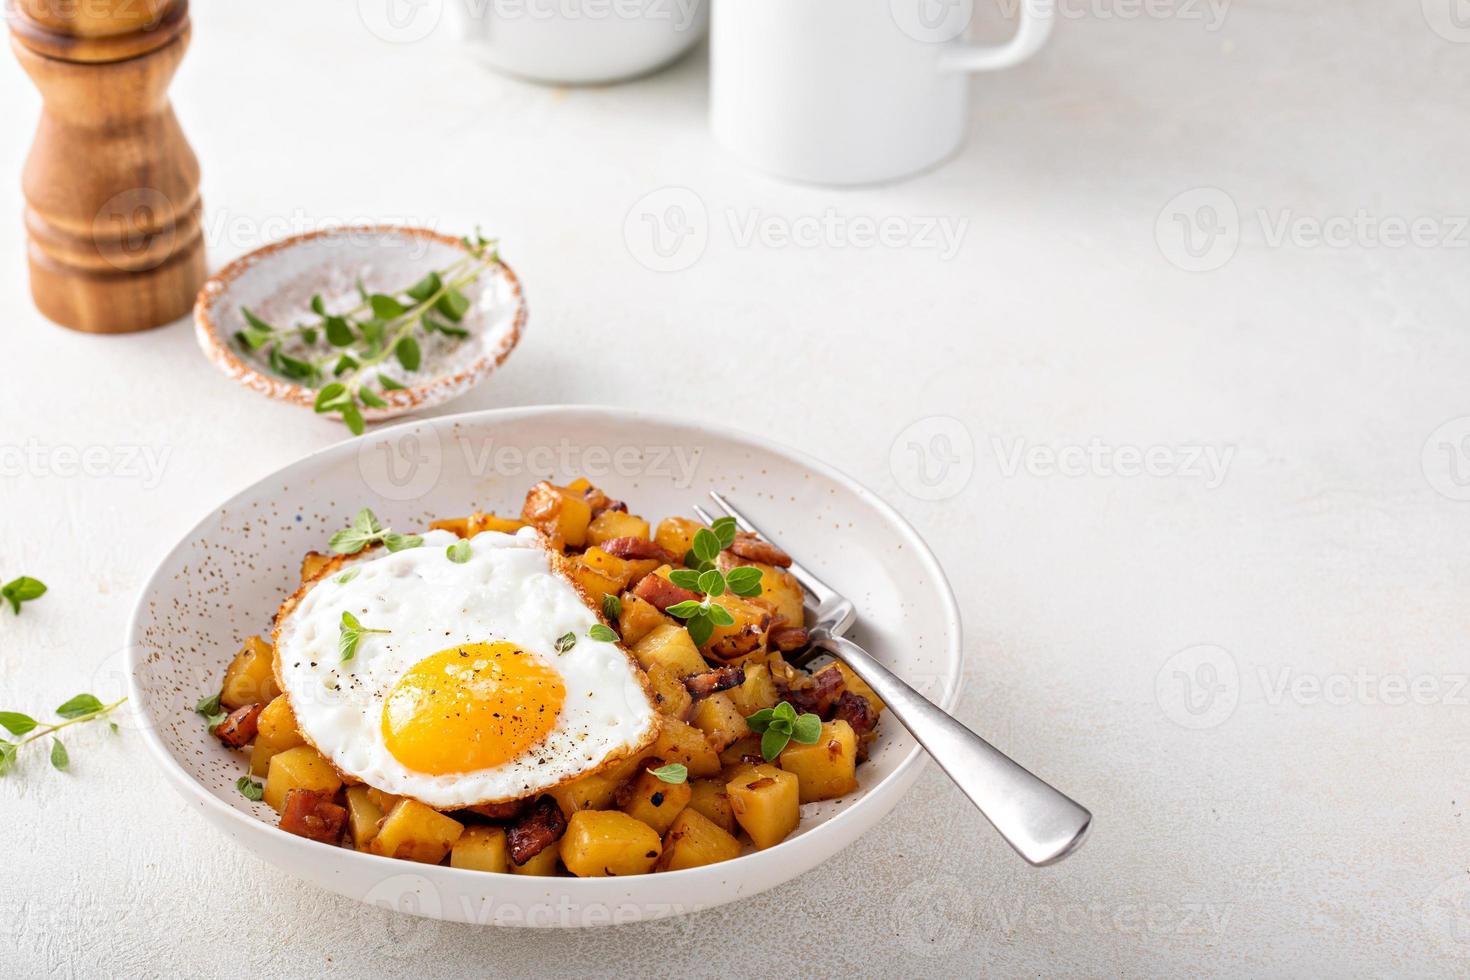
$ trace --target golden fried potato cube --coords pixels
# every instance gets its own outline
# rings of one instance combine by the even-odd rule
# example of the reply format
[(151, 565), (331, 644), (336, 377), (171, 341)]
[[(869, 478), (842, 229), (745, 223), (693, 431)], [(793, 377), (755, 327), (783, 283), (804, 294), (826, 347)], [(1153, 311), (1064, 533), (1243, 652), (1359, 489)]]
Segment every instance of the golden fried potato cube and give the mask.
[(727, 593), (716, 600), (734, 618), (734, 624), (727, 626), (716, 626), (700, 651), (722, 661), (729, 661), (741, 657), (764, 653), (766, 646), (766, 639), (772, 619), (772, 613), (768, 608), (746, 599)]
[(631, 652), (645, 671), (657, 663), (664, 663), (681, 679), (710, 669), (685, 627), (670, 622), (656, 627), (634, 644)]
[(450, 866), (454, 867), (488, 872), (505, 873), (509, 871), (509, 862), (506, 833), (502, 827), (466, 827), (461, 837), (453, 843), (450, 852)]
[(635, 571), (634, 563), (614, 556), (593, 545), (586, 550), (581, 559), (584, 564), (618, 583), (617, 589), (611, 591), (620, 592), (627, 587)]
[(646, 672), (655, 705), (660, 713), (681, 720), (688, 720), (693, 704), (693, 700), (682, 680), (670, 667), (662, 663), (654, 663)]
[(847, 721), (838, 719), (823, 724), (817, 742), (809, 745), (799, 743), (794, 740), (788, 743), (777, 760), (782, 769), (797, 776), (799, 784), (799, 802), (804, 803), (840, 797), (857, 788), (855, 772), (857, 748), (857, 737)]
[(265, 704), (282, 693), (276, 683), (273, 671), (273, 647), (259, 636), (253, 636), (248, 638), (227, 668), (220, 695), (220, 702), (224, 707), (233, 709), (252, 704)]
[(334, 795), (343, 783), (334, 768), (310, 745), (301, 745), (275, 754), (269, 761), (263, 798), (265, 802), (278, 812), (283, 812), (287, 794), (295, 788)]
[(798, 826), (800, 818), (798, 776), (770, 765), (762, 764), (749, 767), (749, 771), (728, 782), (726, 788), (737, 823), (744, 829), (758, 849), (764, 849), (781, 842)]
[(566, 489), (579, 495), (585, 495), (593, 486), (590, 481), (585, 477), (578, 477), (568, 483)]
[(804, 626), (803, 591), (794, 576), (786, 569), (758, 563), (752, 564), (762, 572), (760, 598), (784, 619), (785, 625), (797, 627)]
[(860, 696), (864, 697), (875, 711), (881, 712), (885, 706), (882, 701), (868, 684), (859, 677), (845, 664), (839, 661), (834, 664), (842, 676), (844, 690)]
[(562, 784), (547, 791), (557, 802), (564, 814), (569, 816), (576, 811), (584, 809), (607, 809), (614, 805), (617, 789), (641, 767), (641, 758), (635, 757), (620, 761), (602, 770)]
[(662, 850), (660, 835), (645, 823), (619, 811), (580, 810), (571, 816), (560, 846), (561, 861), (572, 874), (580, 877), (627, 876), (647, 873), (652, 869)]
[(383, 820), (378, 833), (370, 842), (369, 848), (373, 854), (430, 864), (439, 864), (465, 830), (463, 824), (413, 799), (402, 798)]
[(691, 721), (694, 726), (702, 731), (711, 745), (718, 753), (751, 731), (742, 713), (736, 707), (730, 696), (725, 692), (718, 692), (700, 699), (695, 706)]
[(698, 530), (706, 526), (695, 520), (679, 517), (669, 517), (659, 522), (654, 535), (654, 540), (660, 547), (681, 559), (692, 547), (694, 537)]
[(618, 538), (633, 537), (648, 541), (650, 533), (649, 521), (622, 511), (605, 510), (589, 523), (587, 534), (588, 544), (599, 545), (606, 541)]
[(618, 626), (623, 643), (630, 647), (636, 644), (658, 626), (671, 624), (671, 620), (649, 602), (629, 592), (622, 595)]
[(492, 531), (512, 534), (526, 526), (526, 522), (518, 519), (501, 517), (491, 513), (475, 512), (468, 520), (466, 537), (471, 537), (484, 531)]
[(313, 551), (309, 551), (303, 557), (300, 568), (300, 579), (304, 582), (315, 578), (327, 564), (333, 560), (334, 556)]
[(680, 763), (685, 765), (691, 777), (697, 778), (715, 775), (720, 769), (719, 757), (701, 731), (675, 718), (664, 716), (661, 720), (661, 729), (657, 739), (646, 753), (645, 757), (662, 759), (667, 763)]
[(748, 661), (744, 663), (745, 678), (742, 684), (726, 692), (743, 717), (748, 717), (763, 709), (773, 707), (777, 703), (778, 693), (769, 667), (762, 663)]
[(385, 813), (391, 811), (397, 804), (402, 797), (369, 787), (367, 791), (371, 800)]
[(752, 732), (741, 737), (719, 752), (719, 756), (722, 766), (728, 767), (741, 763), (746, 756), (761, 757), (761, 736)]
[(561, 840), (553, 842), (521, 865), (516, 865), (513, 861), (509, 862), (509, 871), (514, 874), (533, 876), (556, 876), (559, 861)]
[(622, 811), (650, 826), (661, 836), (667, 831), (680, 811), (689, 803), (692, 792), (687, 782), (675, 783), (665, 782), (646, 769), (637, 776), (627, 802), (621, 807)]
[(732, 859), (740, 855), (741, 845), (733, 835), (699, 812), (686, 807), (673, 822), (664, 840), (664, 849), (656, 865), (657, 871), (667, 871), (698, 867)]
[(591, 519), (591, 506), (580, 493), (542, 481), (533, 486), (528, 493), (523, 507), (522, 520), (538, 528), (549, 537), (555, 547), (569, 546), (579, 548), (586, 544), (586, 532)]
[(294, 714), (286, 697), (282, 695), (271, 700), (261, 712), (257, 720), (257, 731), (252, 749), (250, 770), (252, 775), (263, 776), (267, 774), (270, 759), (280, 752), (305, 744), (299, 732)]
[(615, 594), (621, 590), (625, 583), (618, 579), (610, 577), (599, 570), (586, 564), (585, 560), (579, 558), (573, 562), (572, 576), (577, 585), (583, 590), (595, 607), (599, 607), (606, 594)]
[(366, 850), (372, 839), (377, 835), (379, 824), (385, 813), (374, 800), (368, 787), (364, 786), (351, 786), (346, 791), (349, 831), (355, 847), (359, 850)]
[(735, 820), (733, 810), (726, 789), (725, 783), (717, 778), (694, 780), (690, 782), (691, 796), (688, 807), (700, 813), (729, 834), (735, 834), (738, 825)]

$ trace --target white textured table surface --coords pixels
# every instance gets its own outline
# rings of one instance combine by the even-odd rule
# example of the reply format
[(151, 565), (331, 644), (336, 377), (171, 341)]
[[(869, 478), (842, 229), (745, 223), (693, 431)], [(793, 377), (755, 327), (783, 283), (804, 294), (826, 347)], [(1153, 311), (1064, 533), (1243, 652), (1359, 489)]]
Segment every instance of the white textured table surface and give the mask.
[[(707, 139), (704, 54), (638, 84), (556, 92), (487, 75), (441, 31), (419, 44), (387, 45), (363, 28), (353, 2), (196, 4), (193, 48), (173, 88), (177, 111), (202, 161), (212, 267), (272, 237), (329, 219), (397, 219), (495, 232), (527, 285), (532, 311), (529, 336), (501, 374), (450, 410), (547, 402), (611, 402), (731, 421), (818, 454), (874, 487), (929, 537), (960, 595), (968, 638), (964, 719), (1096, 810), (1095, 835), (1077, 856), (1049, 871), (1026, 870), (933, 768), (902, 807), (857, 845), (785, 889), (685, 921), (567, 934), (504, 932), (394, 917), (301, 885), (226, 842), (167, 788), (137, 737), (77, 733), (69, 776), (34, 758), (1, 782), (0, 960), (10, 975), (498, 975), (516, 972), (1096, 975), (1462, 974), (1470, 963), (1470, 835), (1466, 828), (1470, 501), (1470, 231), (1466, 231), (1470, 38), (1435, 1), (1165, 3), (1150, 17), (1123, 3), (1071, 3), (1052, 45), (1031, 65), (976, 82), (973, 141), (961, 157), (921, 180), (838, 193), (780, 185), (739, 169)], [(203, 360), (186, 323), (138, 336), (100, 340), (50, 327), (26, 298), (17, 175), (39, 103), (11, 57), (0, 60), (0, 284), (5, 316), (0, 332), (0, 575), (35, 574), (52, 587), (18, 619), (0, 612), (0, 707), (43, 711), (107, 674), (136, 591), (167, 547), (218, 500), (343, 433), (329, 424), (238, 390)], [(687, 270), (659, 275), (639, 264), (647, 243), (625, 239), (625, 217), (644, 196), (671, 185), (692, 189), (709, 216), (708, 248)], [(665, 365), (668, 349), (717, 345), (739, 384), (702, 389)], [(903, 245), (854, 247), (854, 222), (893, 218)], [(744, 232), (756, 217), (769, 229), (831, 228), (814, 248)], [(962, 231), (951, 255), (920, 234), (933, 223)], [(69, 471), (69, 452), (92, 448), (93, 474)], [(1175, 215), (1197, 221), (1192, 258)]]

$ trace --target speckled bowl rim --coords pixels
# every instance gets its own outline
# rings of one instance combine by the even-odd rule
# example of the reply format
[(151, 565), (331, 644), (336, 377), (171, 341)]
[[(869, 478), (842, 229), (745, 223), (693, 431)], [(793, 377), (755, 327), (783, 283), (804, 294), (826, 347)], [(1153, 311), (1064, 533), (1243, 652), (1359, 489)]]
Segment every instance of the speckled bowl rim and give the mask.
[[(715, 883), (720, 876), (743, 871), (753, 884), (751, 891), (717, 899), (691, 910), (671, 904), (668, 910), (641, 917), (647, 919), (705, 910), (762, 892), (813, 868), (854, 842), (896, 807), (926, 765), (929, 758), (917, 742), (886, 777), (865, 789), (855, 803), (808, 832), (773, 846), (713, 865), (627, 878), (602, 878), (495, 876), (506, 893), (522, 890), (527, 897), (549, 880), (575, 894), (578, 902), (614, 904), (628, 899), (629, 882), (665, 882), (669, 892), (698, 893), (702, 882)], [(129, 697), (145, 715), (141, 731), (150, 751), (178, 793), (209, 811), (211, 821), (232, 829), (235, 839), (266, 834), (277, 851), (302, 864), (342, 862), (362, 870), (410, 872), (430, 880), (482, 880), (484, 872), (438, 865), (421, 865), (345, 848), (331, 847), (289, 834), (227, 804), (197, 782), (174, 757), (158, 733), (162, 726), (149, 713), (138, 676), (148, 649), (143, 627), (149, 597), (164, 584), (167, 570), (221, 510), (284, 479), (328, 456), (356, 454), (359, 439), (348, 439), (312, 453), (250, 484), (207, 512), (160, 560), (140, 591), (127, 627), (126, 668)], [(952, 713), (961, 695), (964, 662), (962, 625), (956, 597), (940, 563), (918, 532), (887, 502), (850, 476), (792, 447), (730, 427), (672, 415), (610, 406), (564, 404), (483, 410), (407, 422), (376, 432), (377, 437), (392, 437), (396, 430), (427, 426), (455, 430), (458, 426), (504, 424), (535, 416), (584, 413), (606, 414), (621, 424), (636, 426), (641, 422), (702, 429), (714, 435), (783, 457), (839, 484), (873, 509), (903, 540), (932, 581), (944, 613), (946, 673), (936, 703)], [(805, 850), (817, 851), (821, 856), (809, 862)], [(560, 923), (560, 927), (583, 927), (583, 923)]]
[[(196, 340), (207, 358), (229, 377), (252, 391), (308, 408), (314, 408), (315, 390), (267, 373), (237, 355), (210, 315), (210, 308), (244, 272), (286, 250), (317, 239), (359, 235), (396, 235), (434, 241), (467, 252), (460, 239), (425, 228), (387, 224), (341, 226), (292, 235), (240, 256), (205, 281), (197, 295), (193, 310)], [(507, 280), (515, 297), (516, 311), (509, 335), (496, 351), (488, 352), (468, 366), (404, 389), (381, 392), (388, 408), (363, 407), (362, 414), (367, 421), (381, 421), (442, 404), (470, 391), (502, 364), (516, 348), (527, 324), (528, 310), (522, 285), (511, 267), (502, 261), (497, 269)]]

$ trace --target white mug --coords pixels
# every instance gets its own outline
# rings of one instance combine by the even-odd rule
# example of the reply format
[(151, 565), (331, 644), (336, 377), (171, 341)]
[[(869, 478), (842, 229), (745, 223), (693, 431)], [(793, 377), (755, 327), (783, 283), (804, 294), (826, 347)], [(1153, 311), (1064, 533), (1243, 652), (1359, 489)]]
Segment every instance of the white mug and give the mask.
[(460, 38), (477, 45), (485, 59), (496, 69), (538, 82), (554, 84), (603, 84), (647, 74), (675, 60), (704, 36), (708, 22), (708, 4), (703, 0), (454, 0), (451, 5)]
[(1020, 0), (1018, 30), (1008, 43), (990, 46), (965, 41), (974, 0), (714, 0), (711, 28), (711, 125), (718, 140), (749, 165), (782, 177), (821, 184), (864, 184), (896, 179), (934, 166), (960, 147), (967, 129), (968, 73), (1014, 66), (1037, 52), (1051, 32), (1055, 0)]

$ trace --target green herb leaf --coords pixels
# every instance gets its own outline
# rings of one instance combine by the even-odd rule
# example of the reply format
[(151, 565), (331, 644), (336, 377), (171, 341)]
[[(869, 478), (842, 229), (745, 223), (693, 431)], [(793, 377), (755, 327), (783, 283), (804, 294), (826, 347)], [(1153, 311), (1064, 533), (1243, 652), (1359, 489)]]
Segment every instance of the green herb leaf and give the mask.
[(559, 654), (563, 654), (570, 650), (576, 643), (577, 638), (574, 632), (567, 632), (558, 638), (555, 642), (555, 649)]
[(355, 516), (351, 525), (333, 535), (329, 542), (329, 546), (336, 554), (355, 554), (361, 551), (368, 545), (381, 540), (384, 529), (372, 511), (364, 507)]
[(748, 726), (756, 733), (763, 733), (767, 728), (773, 717), (773, 710), (769, 708), (759, 710), (746, 718)]
[(13, 768), (18, 751), (17, 746), (12, 743), (0, 740), (0, 776), (4, 776)]
[(417, 371), (421, 363), (421, 351), (417, 340), (411, 336), (405, 336), (399, 340), (394, 349), (395, 356), (402, 366), (409, 371)]
[(69, 764), (69, 755), (63, 743), (58, 739), (53, 739), (53, 743), (50, 755), (50, 761), (53, 767), (59, 771), (67, 771)]
[(435, 272), (431, 272), (404, 292), (416, 301), (421, 303), (440, 290), (442, 283), (439, 275)]
[(612, 593), (607, 593), (603, 598), (601, 605), (602, 611), (605, 618), (616, 623), (620, 618), (622, 607), (622, 603), (619, 596)]
[(469, 309), (471, 304), (470, 300), (461, 292), (457, 289), (449, 289), (436, 303), (434, 309), (452, 321), (458, 323)]
[(790, 733), (772, 728), (768, 728), (762, 736), (761, 741), (761, 750), (763, 758), (768, 762), (773, 761), (779, 756), (791, 739)]
[(681, 784), (687, 782), (688, 774), (687, 768), (684, 764), (670, 763), (655, 769), (646, 770), (660, 781), (671, 784)]
[(355, 567), (345, 571), (336, 577), (334, 581), (339, 584), (344, 585), (352, 581), (360, 572), (360, 568)]
[(736, 537), (737, 525), (734, 518), (726, 516), (715, 520), (710, 526), (710, 530), (717, 538), (722, 550), (727, 549), (732, 545)]
[(320, 294), (314, 294), (311, 299), (310, 304), (310, 308), (318, 315), (324, 317), (328, 316), (325, 304), (323, 298)]
[(379, 373), (378, 378), (380, 385), (385, 391), (406, 390), (405, 386), (385, 374)]
[(763, 574), (760, 569), (749, 566), (737, 566), (725, 574), (725, 581), (729, 590), (740, 596), (748, 597), (760, 595), (762, 591), (762, 582)]
[(354, 370), (359, 366), (359, 362), (348, 354), (342, 354), (333, 367), (333, 376), (338, 377), (349, 371)]
[(618, 638), (617, 633), (607, 626), (599, 623), (592, 626), (588, 632), (588, 637), (593, 640), (603, 642), (616, 642)]
[(90, 693), (84, 693), (75, 696), (56, 709), (56, 714), (62, 718), (68, 720), (95, 713), (104, 707), (102, 702)]
[(693, 591), (698, 589), (698, 584), (701, 572), (690, 569), (678, 569), (670, 572), (668, 577), (673, 584), (682, 588)]
[(365, 431), (366, 423), (359, 408), (354, 404), (350, 404), (343, 407), (341, 411), (343, 422), (353, 435), (362, 435)]
[(734, 625), (736, 621), (732, 614), (721, 605), (717, 603), (711, 603), (707, 608), (707, 614), (714, 625), (721, 627), (729, 627)]
[(348, 321), (341, 316), (326, 317), (325, 323), (327, 340), (333, 347), (345, 347), (351, 345), (356, 339), (356, 335)]
[(401, 551), (419, 547), (424, 543), (421, 535), (401, 535), (390, 532), (386, 532), (383, 539), (385, 546), (390, 553), (395, 553)]
[(701, 528), (696, 533), (692, 543), (692, 550), (697, 559), (703, 562), (712, 562), (718, 555), (721, 550), (719, 539), (713, 532), (705, 528)]
[(38, 724), (36, 720), (27, 715), (17, 712), (4, 711), (0, 713), (0, 725), (7, 729), (10, 733), (16, 736), (22, 736), (36, 728)]
[(358, 394), (363, 404), (373, 408), (384, 408), (388, 407), (388, 403), (379, 396), (366, 387), (359, 390)]
[(276, 328), (272, 325), (254, 314), (250, 309), (242, 305), (240, 309), (243, 316), (250, 329), (268, 334), (273, 333)]
[(304, 344), (309, 345), (315, 345), (319, 337), (318, 329), (313, 327), (306, 327), (301, 330), (300, 336)]
[(725, 590), (725, 578), (718, 570), (712, 568), (700, 573), (697, 580), (699, 591), (711, 597), (717, 597), (723, 594)]
[(696, 600), (686, 600), (667, 607), (664, 611), (668, 614), (681, 619), (686, 619), (703, 611), (703, 604)]
[(470, 336), (470, 332), (462, 327), (449, 324), (440, 320), (427, 311), (420, 318), (426, 332), (432, 333), (437, 332), (447, 336), (462, 339)]
[(802, 713), (792, 725), (791, 736), (794, 740), (802, 744), (814, 744), (819, 740), (822, 724), (820, 718), (814, 713)]
[(244, 347), (252, 351), (258, 350), (273, 337), (272, 333), (248, 327), (235, 333), (235, 339)]
[(264, 791), (263, 785), (254, 781), (248, 776), (241, 776), (236, 783), (237, 788), (244, 798), (257, 803), (263, 799)]
[(691, 638), (696, 646), (703, 646), (711, 637), (713, 630), (713, 624), (708, 616), (702, 613), (689, 619), (686, 625)]
[(359, 645), (363, 636), (371, 634), (388, 634), (392, 631), (381, 629), (374, 629), (363, 627), (359, 620), (350, 612), (344, 611), (341, 618), (339, 637), (339, 652), (342, 662), (351, 661), (355, 656)]
[(333, 382), (323, 387), (318, 391), (314, 405), (315, 411), (319, 414), (335, 411), (351, 403), (351, 395), (344, 384)]
[(201, 699), (196, 705), (195, 709), (196, 713), (207, 717), (220, 714), (221, 710), (220, 693), (215, 694)]
[(387, 321), (397, 318), (406, 312), (407, 308), (396, 299), (385, 294), (374, 294), (368, 300), (375, 318)]
[(793, 705), (788, 701), (781, 701), (773, 710), (773, 719), (777, 721), (783, 721), (788, 723), (796, 721), (797, 713)]
[(468, 562), (472, 556), (472, 551), (470, 541), (462, 539), (451, 544), (447, 547), (446, 552), (448, 558), (451, 562), (462, 564)]
[(21, 576), (0, 587), (0, 597), (9, 603), (15, 614), (19, 614), (23, 603), (36, 599), (46, 593), (47, 587), (37, 579), (26, 576)]
[(370, 295), (360, 277), (355, 280), (355, 288), (360, 298), (364, 302), (370, 301)]

